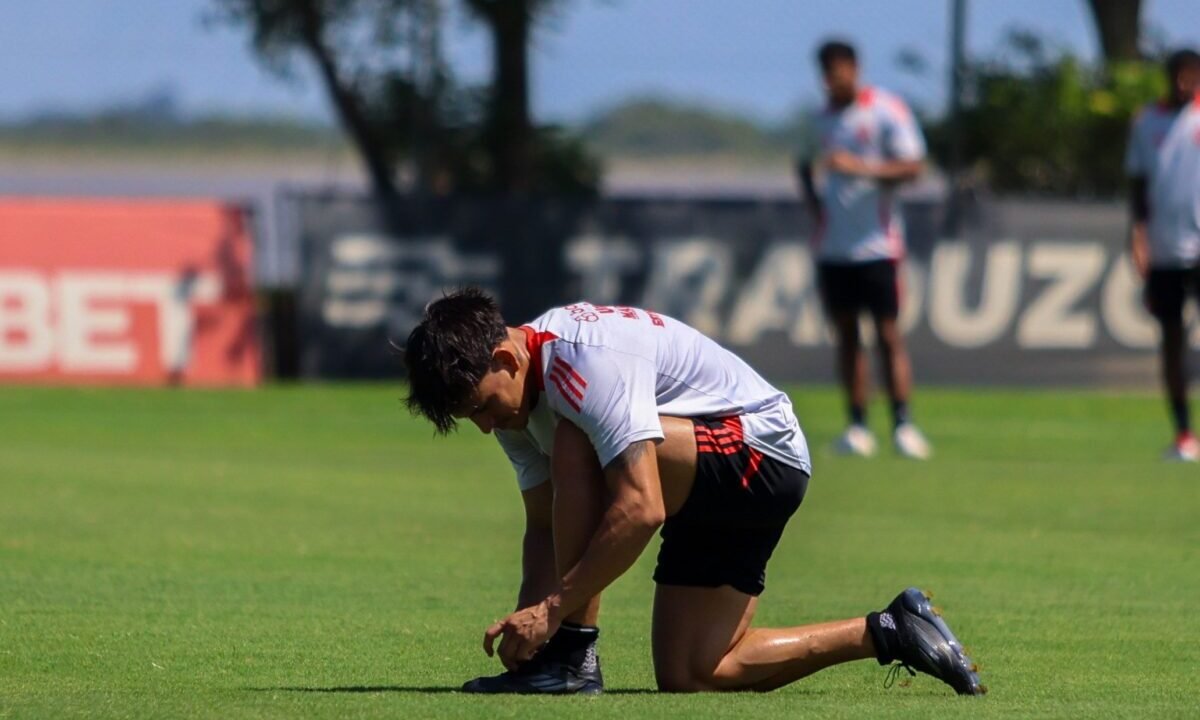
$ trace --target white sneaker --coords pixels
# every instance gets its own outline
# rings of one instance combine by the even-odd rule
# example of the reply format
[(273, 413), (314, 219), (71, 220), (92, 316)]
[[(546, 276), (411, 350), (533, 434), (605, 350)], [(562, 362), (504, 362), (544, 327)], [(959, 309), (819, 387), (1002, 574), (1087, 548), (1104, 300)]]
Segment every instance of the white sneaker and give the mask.
[(876, 453), (876, 441), (872, 433), (865, 426), (857, 424), (851, 424), (835, 442), (833, 448), (835, 452), (840, 455), (864, 457), (870, 457)]
[(902, 456), (909, 459), (922, 460), (928, 459), (932, 453), (930, 444), (918, 428), (910, 422), (905, 422), (896, 427), (893, 435), (893, 439), (897, 452)]
[(1200, 461), (1200, 441), (1197, 441), (1196, 437), (1190, 433), (1182, 433), (1177, 438), (1173, 445), (1166, 450), (1163, 456), (1164, 460), (1176, 462), (1187, 462), (1192, 463)]

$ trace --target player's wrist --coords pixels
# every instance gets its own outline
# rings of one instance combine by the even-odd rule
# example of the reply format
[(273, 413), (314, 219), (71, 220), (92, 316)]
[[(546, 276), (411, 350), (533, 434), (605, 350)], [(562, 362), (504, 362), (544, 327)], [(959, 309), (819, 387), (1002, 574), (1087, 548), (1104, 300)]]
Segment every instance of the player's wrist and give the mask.
[(877, 161), (865, 160), (862, 163), (862, 173), (867, 177), (880, 180), (885, 180), (891, 178), (886, 163)]
[(563, 601), (561, 592), (555, 591), (546, 597), (542, 602), (545, 609), (548, 622), (556, 626), (560, 624), (564, 616), (563, 609)]

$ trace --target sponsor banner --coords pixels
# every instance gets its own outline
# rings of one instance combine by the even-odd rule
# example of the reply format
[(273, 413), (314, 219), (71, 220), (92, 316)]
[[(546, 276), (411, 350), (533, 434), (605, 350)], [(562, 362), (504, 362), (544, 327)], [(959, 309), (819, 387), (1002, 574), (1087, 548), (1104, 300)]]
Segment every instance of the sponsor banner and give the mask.
[[(388, 342), (402, 343), (426, 304), (446, 288), (475, 283), (497, 292), (509, 321), (518, 324), (550, 306), (585, 299), (600, 304), (639, 305), (682, 319), (727, 345), (773, 379), (794, 381), (833, 380), (832, 345), (820, 306), (805, 214), (797, 203), (778, 201), (608, 200), (589, 205), (544, 201), (510, 205), (466, 200), (404, 201), (386, 210), (360, 199), (328, 197), (295, 198), (307, 256), (301, 296), (302, 375), (342, 377), (383, 376), (400, 373), (400, 359)], [(1142, 306), (1141, 284), (1124, 250), (1126, 221), (1123, 209), (1112, 204), (993, 202), (975, 208), (962, 240), (940, 240), (941, 208), (929, 202), (905, 206), (910, 252), (902, 265), (902, 317), (919, 381), (951, 383), (1145, 385), (1154, 383), (1156, 328)], [(871, 327), (864, 320), (864, 334), (871, 343)]]
[(107, 384), (254, 385), (260, 378), (260, 353), (251, 283), (252, 242), (242, 209), (208, 201), (47, 200), (0, 198), (0, 382), (31, 382), (53, 384)]

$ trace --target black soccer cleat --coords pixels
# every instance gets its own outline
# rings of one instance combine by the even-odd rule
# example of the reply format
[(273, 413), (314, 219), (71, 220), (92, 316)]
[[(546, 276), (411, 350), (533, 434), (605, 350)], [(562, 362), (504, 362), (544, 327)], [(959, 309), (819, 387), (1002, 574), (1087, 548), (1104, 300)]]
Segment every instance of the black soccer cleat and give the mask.
[(476, 678), (465, 683), (462, 687), (462, 692), (501, 694), (597, 695), (603, 693), (603, 680), (595, 642), (578, 651), (567, 653), (561, 652), (552, 639), (537, 655), (514, 670), (495, 675)]
[(894, 624), (896, 641), (891, 650), (891, 659), (897, 663), (889, 677), (889, 684), (902, 667), (912, 675), (918, 671), (932, 676), (948, 684), (960, 695), (981, 695), (987, 692), (986, 686), (982, 685), (978, 675), (979, 667), (966, 654), (961, 644), (940, 615), (939, 611), (931, 605), (929, 596), (916, 588), (908, 588), (895, 598), (883, 612), (879, 613), (878, 620), (883, 627)]

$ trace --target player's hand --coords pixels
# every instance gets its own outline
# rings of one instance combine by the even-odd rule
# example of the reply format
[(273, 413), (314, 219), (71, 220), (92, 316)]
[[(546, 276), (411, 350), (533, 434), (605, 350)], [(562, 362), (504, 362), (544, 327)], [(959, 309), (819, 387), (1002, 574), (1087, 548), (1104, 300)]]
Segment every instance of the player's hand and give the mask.
[[(507, 670), (514, 670), (522, 663), (529, 660), (558, 629), (561, 621), (554, 617), (548, 599), (537, 604), (517, 611), (490, 626), (485, 632), (483, 640), (484, 651), (490, 657), (496, 653)], [(498, 648), (494, 646), (497, 638), (502, 638)]]
[(1145, 280), (1149, 271), (1149, 251), (1147, 229), (1145, 223), (1135, 223), (1131, 231), (1131, 258), (1134, 266), (1140, 276)]
[(828, 155), (826, 159), (826, 166), (830, 171), (852, 176), (867, 176), (871, 174), (871, 169), (868, 163), (862, 158), (846, 150), (836, 150)]

